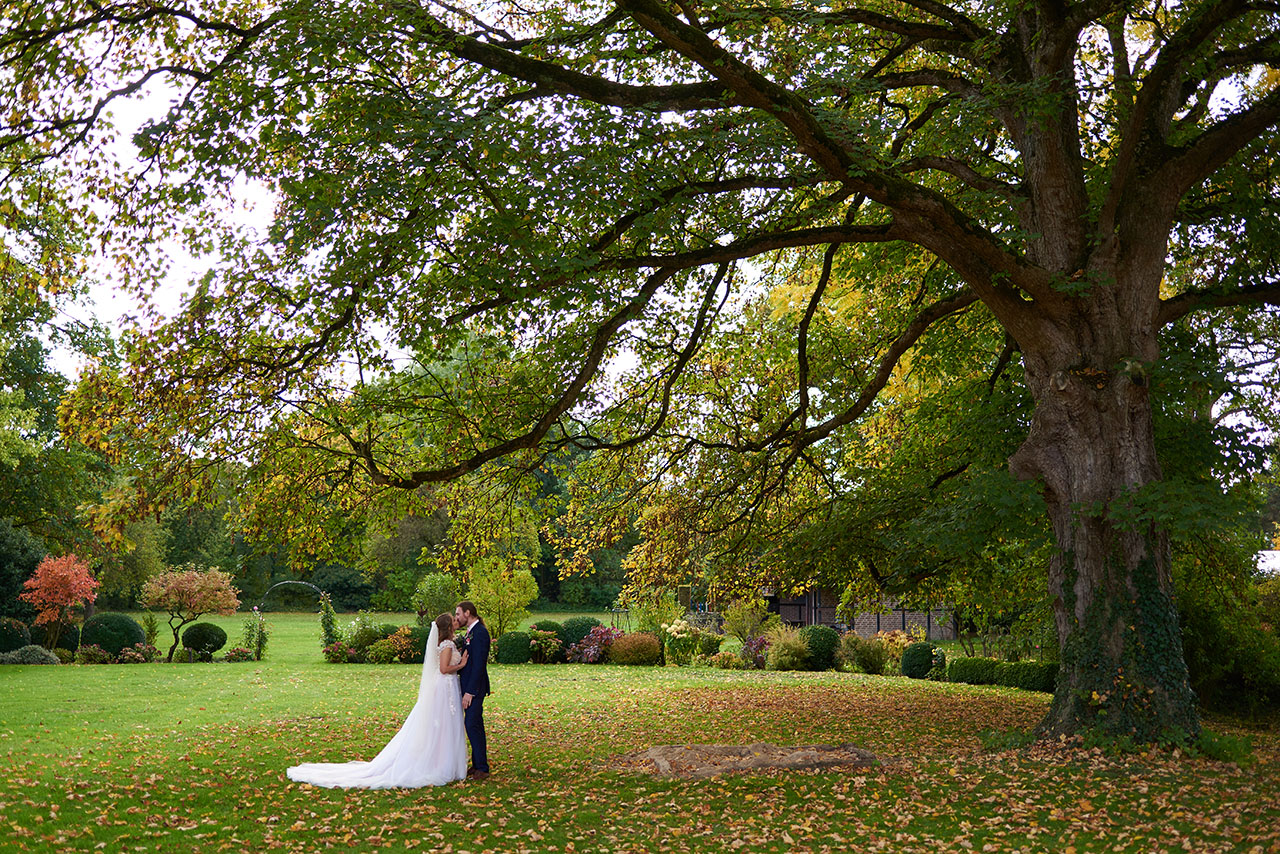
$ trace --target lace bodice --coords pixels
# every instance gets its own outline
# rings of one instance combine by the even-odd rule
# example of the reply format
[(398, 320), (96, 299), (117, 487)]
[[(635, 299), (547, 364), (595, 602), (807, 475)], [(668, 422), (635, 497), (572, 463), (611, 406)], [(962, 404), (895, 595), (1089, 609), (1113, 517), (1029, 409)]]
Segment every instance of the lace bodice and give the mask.
[[(456, 646), (452, 640), (446, 640), (439, 643), (439, 648), (442, 659), (446, 660), (449, 666), (454, 666), (460, 661), (461, 655)], [(447, 674), (457, 677), (456, 673), (452, 674)], [(448, 655), (447, 659), (444, 657)]]

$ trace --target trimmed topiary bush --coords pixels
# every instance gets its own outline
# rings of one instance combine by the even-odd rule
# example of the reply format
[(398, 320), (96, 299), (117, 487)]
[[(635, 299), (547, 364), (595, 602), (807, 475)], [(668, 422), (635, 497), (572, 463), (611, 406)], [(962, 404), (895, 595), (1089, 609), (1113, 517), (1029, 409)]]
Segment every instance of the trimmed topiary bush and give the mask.
[(0, 654), (0, 664), (36, 665), (55, 664), (61, 663), (58, 656), (41, 646), (35, 644), (31, 644), (22, 647), (17, 650)]
[(808, 647), (810, 659), (810, 669), (817, 671), (824, 671), (832, 669), (835, 665), (836, 655), (840, 642), (840, 635), (835, 629), (824, 625), (809, 625), (799, 630)]
[(592, 617), (580, 616), (574, 616), (564, 621), (558, 633), (565, 649), (579, 643), (596, 627), (602, 625), (600, 621)]
[(500, 664), (519, 664), (528, 663), (532, 657), (531, 637), (528, 633), (517, 631), (505, 633), (493, 642), (494, 656), (495, 661)]
[(31, 644), (31, 635), (26, 623), (18, 619), (4, 616), (0, 621), (0, 653), (6, 653), (15, 651)]
[(187, 628), (182, 637), (184, 648), (192, 650), (198, 653), (211, 655), (221, 649), (226, 643), (228, 638), (225, 630), (215, 624), (206, 622), (197, 622)]
[(1025, 690), (1053, 693), (1059, 666), (1057, 662), (1027, 661), (998, 663), (995, 669), (995, 683), (1002, 686), (1018, 688)]
[(126, 648), (146, 643), (146, 632), (139, 623), (127, 614), (106, 612), (96, 614), (85, 621), (81, 633), (81, 645), (96, 645), (114, 657), (118, 656)]
[(995, 659), (978, 657), (962, 657), (950, 661), (947, 666), (947, 679), (951, 682), (979, 685), (989, 685), (996, 684), (996, 669), (1000, 662)]
[(633, 632), (617, 638), (610, 644), (609, 655), (611, 663), (621, 665), (652, 666), (657, 664), (661, 657), (661, 645), (656, 635), (646, 632)]
[(914, 679), (925, 679), (932, 667), (935, 645), (926, 641), (909, 644), (903, 651), (900, 666), (902, 675)]

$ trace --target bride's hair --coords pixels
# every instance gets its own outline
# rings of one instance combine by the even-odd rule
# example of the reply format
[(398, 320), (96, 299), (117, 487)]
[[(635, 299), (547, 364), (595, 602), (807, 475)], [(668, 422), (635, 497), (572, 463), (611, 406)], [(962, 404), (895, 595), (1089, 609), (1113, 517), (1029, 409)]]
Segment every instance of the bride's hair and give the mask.
[(451, 639), (454, 634), (453, 619), (453, 615), (446, 613), (436, 617), (435, 623), (438, 629), (438, 637), (440, 641)]

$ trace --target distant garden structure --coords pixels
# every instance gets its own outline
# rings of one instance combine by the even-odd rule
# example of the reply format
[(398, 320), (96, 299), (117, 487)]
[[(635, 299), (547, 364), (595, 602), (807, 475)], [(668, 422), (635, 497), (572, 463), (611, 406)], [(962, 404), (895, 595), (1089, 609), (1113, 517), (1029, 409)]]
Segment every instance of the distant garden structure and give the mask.
[(941, 607), (925, 611), (905, 608), (890, 600), (886, 600), (884, 609), (876, 612), (859, 612), (850, 624), (838, 615), (839, 594), (831, 589), (812, 588), (800, 596), (783, 598), (775, 595), (766, 595), (770, 610), (779, 615), (783, 622), (793, 625), (828, 625), (844, 631), (852, 631), (863, 637), (871, 637), (882, 631), (900, 630), (904, 632), (923, 631), (923, 638), (930, 640), (954, 640), (957, 636), (957, 626), (953, 613)]

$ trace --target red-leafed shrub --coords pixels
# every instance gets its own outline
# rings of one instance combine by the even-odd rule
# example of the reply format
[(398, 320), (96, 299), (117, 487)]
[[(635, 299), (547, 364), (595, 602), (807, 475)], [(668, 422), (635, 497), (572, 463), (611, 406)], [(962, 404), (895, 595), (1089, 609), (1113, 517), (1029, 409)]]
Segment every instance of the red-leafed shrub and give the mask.
[(591, 629), (589, 633), (579, 642), (569, 647), (567, 655), (568, 661), (580, 663), (602, 663), (608, 658), (610, 649), (614, 642), (623, 636), (623, 631), (614, 628), (600, 625)]
[(67, 555), (59, 558), (47, 557), (42, 560), (31, 577), (24, 582), (25, 591), (18, 597), (34, 606), (38, 612), (34, 621), (36, 625), (46, 626), (45, 647), (55, 647), (62, 627), (72, 621), (71, 609), (94, 601), (99, 583), (92, 575), (87, 564), (75, 555)]

